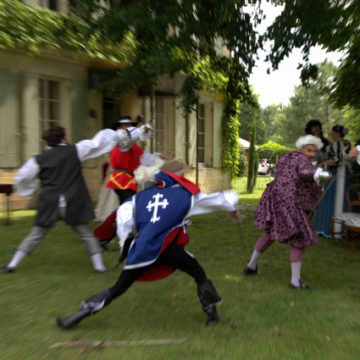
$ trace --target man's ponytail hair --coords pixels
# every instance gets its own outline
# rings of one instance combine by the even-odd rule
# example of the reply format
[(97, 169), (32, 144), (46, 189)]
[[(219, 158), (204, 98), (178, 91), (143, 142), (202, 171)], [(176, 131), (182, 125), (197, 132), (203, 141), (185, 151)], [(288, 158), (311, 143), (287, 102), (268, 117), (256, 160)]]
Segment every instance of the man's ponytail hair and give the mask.
[(65, 138), (66, 134), (65, 135), (65, 130), (63, 127), (56, 125), (51, 125), (49, 129), (45, 131), (43, 135), (43, 140), (47, 141), (48, 146), (53, 147), (57, 145), (61, 142), (61, 140)]

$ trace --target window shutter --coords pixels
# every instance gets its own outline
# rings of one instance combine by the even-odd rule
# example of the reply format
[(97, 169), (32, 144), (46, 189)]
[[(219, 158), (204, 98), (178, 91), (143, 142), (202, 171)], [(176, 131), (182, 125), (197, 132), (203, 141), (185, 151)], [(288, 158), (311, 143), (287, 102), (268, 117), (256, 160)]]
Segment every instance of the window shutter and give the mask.
[(20, 146), (19, 141), (20, 141), (18, 129), (17, 98), (17, 75), (8, 69), (0, 69), (0, 146), (0, 167), (5, 168), (15, 168), (19, 166), (20, 158)]

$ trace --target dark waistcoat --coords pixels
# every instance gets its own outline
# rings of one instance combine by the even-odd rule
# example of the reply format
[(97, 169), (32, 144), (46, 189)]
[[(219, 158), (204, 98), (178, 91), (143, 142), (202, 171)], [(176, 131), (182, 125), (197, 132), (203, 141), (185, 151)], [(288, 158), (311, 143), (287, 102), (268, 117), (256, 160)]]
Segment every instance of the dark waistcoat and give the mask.
[(41, 189), (38, 201), (35, 225), (45, 227), (53, 227), (58, 217), (58, 212), (59, 198), (62, 193), (66, 197), (66, 211), (65, 222), (70, 225), (76, 225), (87, 222), (95, 218), (91, 199), (89, 193), (82, 175), (81, 163), (78, 157), (75, 145), (59, 145), (36, 156), (36, 160), (40, 167), (40, 171), (39, 176), (41, 184)]

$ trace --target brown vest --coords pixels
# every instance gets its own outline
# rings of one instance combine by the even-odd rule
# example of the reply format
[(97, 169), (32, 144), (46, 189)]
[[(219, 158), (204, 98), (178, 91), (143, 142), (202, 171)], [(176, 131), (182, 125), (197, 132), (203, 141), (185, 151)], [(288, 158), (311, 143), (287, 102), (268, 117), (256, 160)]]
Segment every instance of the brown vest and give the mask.
[(35, 221), (35, 225), (43, 227), (54, 227), (58, 216), (58, 212), (59, 198), (62, 193), (65, 197), (66, 201), (66, 211), (65, 222), (70, 225), (76, 225), (87, 222), (95, 218), (91, 199), (89, 193), (82, 175), (81, 163), (78, 157), (75, 145), (59, 145), (36, 156), (35, 158), (40, 167), (40, 171), (39, 176), (41, 184), (41, 191), (38, 199), (37, 214)]

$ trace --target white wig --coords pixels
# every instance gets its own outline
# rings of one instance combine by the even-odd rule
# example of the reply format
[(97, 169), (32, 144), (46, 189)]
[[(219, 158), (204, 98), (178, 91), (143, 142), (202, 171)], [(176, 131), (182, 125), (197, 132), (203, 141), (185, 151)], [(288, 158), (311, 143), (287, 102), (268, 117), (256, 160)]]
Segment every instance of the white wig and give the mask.
[(149, 166), (141, 165), (135, 169), (134, 174), (135, 179), (140, 189), (143, 189), (156, 183), (154, 176), (156, 172), (160, 171), (161, 167), (164, 165), (165, 161), (158, 156), (154, 156), (153, 159), (152, 164)]
[(317, 137), (312, 135), (306, 135), (298, 138), (295, 144), (295, 145), (299, 150), (303, 148), (307, 145), (312, 145), (316, 146), (319, 151), (323, 146), (323, 144), (320, 138)]

